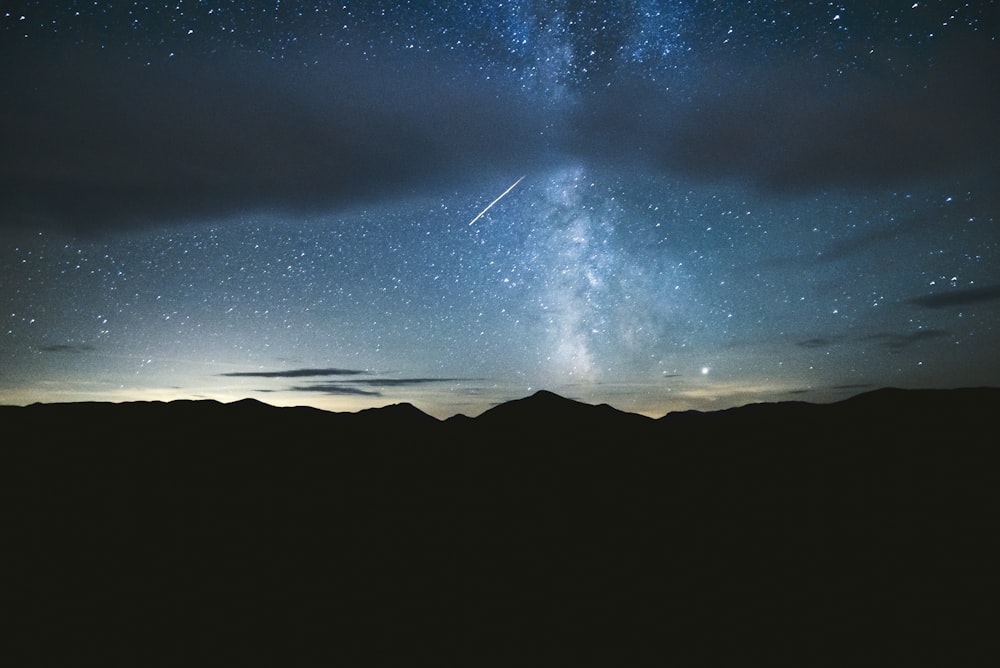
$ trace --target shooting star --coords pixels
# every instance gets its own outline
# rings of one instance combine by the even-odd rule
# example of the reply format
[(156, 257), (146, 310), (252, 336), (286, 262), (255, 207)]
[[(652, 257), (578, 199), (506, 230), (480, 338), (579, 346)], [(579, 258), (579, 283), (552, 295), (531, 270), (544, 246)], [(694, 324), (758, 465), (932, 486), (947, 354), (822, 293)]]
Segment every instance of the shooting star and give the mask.
[(468, 223), (468, 226), (472, 226), (476, 222), (484, 215), (499, 201), (515, 188), (526, 176), (522, 176), (509, 187), (501, 194), (489, 204), (477, 215)]

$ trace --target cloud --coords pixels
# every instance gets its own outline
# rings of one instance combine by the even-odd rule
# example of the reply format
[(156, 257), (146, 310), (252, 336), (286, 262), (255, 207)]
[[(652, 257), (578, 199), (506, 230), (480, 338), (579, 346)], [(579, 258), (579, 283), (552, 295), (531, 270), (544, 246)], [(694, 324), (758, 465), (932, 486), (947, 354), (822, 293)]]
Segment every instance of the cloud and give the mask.
[(880, 333), (865, 337), (861, 340), (880, 341), (883, 347), (893, 350), (901, 350), (922, 342), (951, 336), (950, 332), (944, 330), (932, 329), (925, 329), (907, 334), (889, 333)]
[(922, 296), (908, 300), (909, 303), (929, 308), (945, 308), (953, 306), (960, 306), (996, 300), (1000, 299), (1000, 284), (982, 287), (959, 289)]
[(955, 203), (949, 202), (943, 205), (930, 206), (912, 215), (904, 216), (896, 222), (890, 222), (881, 227), (874, 225), (865, 231), (852, 236), (847, 235), (831, 244), (829, 248), (809, 261), (830, 262), (845, 258), (868, 249), (878, 247), (888, 241), (898, 242), (908, 235), (935, 228), (945, 230), (962, 220), (964, 225), (969, 221), (979, 218), (988, 219), (997, 206), (996, 196), (989, 193), (983, 203)]
[(363, 374), (368, 372), (361, 370), (334, 368), (304, 368), (302, 369), (295, 369), (275, 371), (231, 372), (220, 374), (221, 376), (230, 377), (277, 378), (295, 378), (329, 376), (350, 376)]
[(439, 58), (384, 58), (376, 63), (352, 52), (328, 52), (322, 67), (308, 68), (251, 54), (181, 58), (147, 64), (79, 49), (69, 53), (49, 45), (49, 49), (12, 48), (0, 66), (0, 94), (6, 102), (0, 118), (0, 218), (8, 224), (57, 224), (79, 232), (100, 232), (108, 227), (239, 214), (248, 210), (311, 211), (411, 193), (415, 189), (455, 183), (518, 162), (515, 172), (539, 160), (542, 120), (517, 87), (466, 70)]
[(474, 378), (384, 378), (380, 379), (365, 379), (344, 381), (355, 385), (359, 385), (385, 387), (406, 387), (426, 384), (448, 382), (463, 382), (481, 380)]
[[(381, 378), (355, 379), (290, 387), (287, 391), (298, 391), (315, 392), (336, 395), (382, 396), (381, 389), (386, 388), (411, 387), (431, 384), (453, 382), (462, 382), (480, 379), (460, 378), (450, 378), (419, 377), (415, 378)], [(362, 389), (371, 387), (380, 389)]]
[(702, 63), (656, 81), (624, 68), (596, 90), (574, 90), (564, 97), (528, 90), (521, 81), (428, 54), (371, 58), (346, 50), (325, 52), (319, 67), (272, 60), (260, 54), (205, 54), (146, 62), (79, 47), (12, 45), (0, 61), (0, 146), (0, 225), (13, 226), (55, 225), (86, 234), (150, 223), (232, 217), (249, 211), (312, 212), (440, 189), (445, 192), (496, 175), (502, 181), (564, 161), (616, 164), (703, 180), (736, 178), (778, 194), (845, 186), (884, 185), (961, 170), (998, 170), (1000, 94), (994, 80), (1000, 61), (995, 46), (970, 40), (933, 49), (926, 62), (895, 72), (868, 63), (831, 78), (836, 65), (825, 59), (803, 62), (801, 54), (773, 59), (755, 71), (745, 63)]
[(831, 346), (838, 342), (841, 337), (816, 337), (796, 342), (796, 345), (805, 348), (822, 348)]
[[(880, 228), (850, 237), (846, 237), (832, 244), (830, 248), (817, 256), (813, 261), (830, 262), (845, 258), (873, 247), (877, 247), (884, 242), (897, 239), (901, 235), (901, 230), (895, 227)], [(914, 228), (908, 228), (912, 232)]]
[(372, 396), (378, 397), (382, 396), (381, 392), (364, 389), (349, 385), (329, 383), (322, 383), (310, 385), (288, 387), (289, 391), (300, 392), (310, 392), (327, 394), (331, 395)]
[(88, 344), (48, 344), (38, 346), (37, 349), (39, 352), (54, 353), (62, 352), (71, 353), (77, 353), (90, 352), (95, 350), (95, 348)]
[[(922, 342), (951, 336), (950, 332), (937, 329), (924, 329), (909, 333), (900, 333), (884, 332), (853, 339), (860, 342), (869, 341), (879, 342), (882, 347), (892, 350), (901, 350)], [(830, 347), (845, 339), (845, 337), (832, 336), (830, 337), (816, 337), (796, 342), (797, 346), (808, 349), (818, 349)], [(832, 389), (852, 389), (865, 386), (837, 386)]]
[(994, 81), (1000, 58), (994, 45), (968, 40), (932, 48), (925, 64), (914, 63), (898, 72), (874, 58), (833, 78), (837, 65), (826, 59), (805, 60), (800, 55), (783, 62), (774, 58), (756, 72), (744, 63), (720, 63), (715, 74), (707, 69), (687, 95), (638, 81), (613, 86), (584, 112), (580, 123), (587, 131), (573, 140), (591, 143), (595, 156), (637, 157), (656, 169), (704, 180), (736, 179), (771, 194), (792, 195), (831, 188), (889, 186), (962, 171), (997, 170), (1000, 138), (994, 126), (1000, 113), (1000, 93)]

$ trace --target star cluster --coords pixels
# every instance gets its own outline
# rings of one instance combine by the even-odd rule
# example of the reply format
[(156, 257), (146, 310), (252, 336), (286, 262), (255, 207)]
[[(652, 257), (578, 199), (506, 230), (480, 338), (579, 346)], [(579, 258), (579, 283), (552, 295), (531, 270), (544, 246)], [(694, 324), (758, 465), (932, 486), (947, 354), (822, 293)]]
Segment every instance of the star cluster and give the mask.
[(997, 228), (1000, 100), (993, 81), (1000, 61), (1000, 12), (995, 3), (611, 2), (578, 1), (305, 3), (174, 2), (21, 2), (0, 14), (0, 89), (9, 103), (0, 118), (0, 402), (255, 397), (274, 404), (309, 404), (342, 411), (406, 400), (437, 416), (470, 414), (541, 388), (648, 414), (795, 398), (827, 401), (878, 386), (945, 387), (1000, 384), (1000, 233)]

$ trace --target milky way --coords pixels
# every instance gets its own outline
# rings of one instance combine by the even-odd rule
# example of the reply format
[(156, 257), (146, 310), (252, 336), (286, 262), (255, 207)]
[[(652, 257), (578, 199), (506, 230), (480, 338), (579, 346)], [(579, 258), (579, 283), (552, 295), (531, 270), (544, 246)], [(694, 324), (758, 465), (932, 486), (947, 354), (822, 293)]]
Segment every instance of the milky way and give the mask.
[(0, 402), (254, 397), (270, 403), (350, 410), (408, 400), (434, 416), (478, 412), (541, 388), (646, 414), (790, 399), (829, 401), (879, 386), (946, 387), (1000, 384), (1000, 157), (1000, 11), (996, 3), (612, 2), (504, 2), (235, 3), (220, 2), (16, 3), (0, 15), (0, 319)]

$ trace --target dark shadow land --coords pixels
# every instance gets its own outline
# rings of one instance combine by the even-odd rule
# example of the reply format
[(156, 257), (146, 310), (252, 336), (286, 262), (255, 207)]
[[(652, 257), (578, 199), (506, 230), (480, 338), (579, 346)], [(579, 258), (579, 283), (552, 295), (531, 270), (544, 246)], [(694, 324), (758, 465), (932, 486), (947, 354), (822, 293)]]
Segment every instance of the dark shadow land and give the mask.
[(473, 666), (558, 665), (976, 666), (996, 658), (1000, 549), (1000, 465), (994, 428), (1000, 389), (940, 391), (879, 390), (832, 405), (785, 403), (649, 419), (544, 393), (496, 407), (479, 417), (438, 421), (405, 404), (350, 415), (271, 407), (253, 401), (43, 405), (0, 408), (4, 437), (0, 452), (4, 553), (5, 654), (9, 665), (191, 666), (448, 665)]

